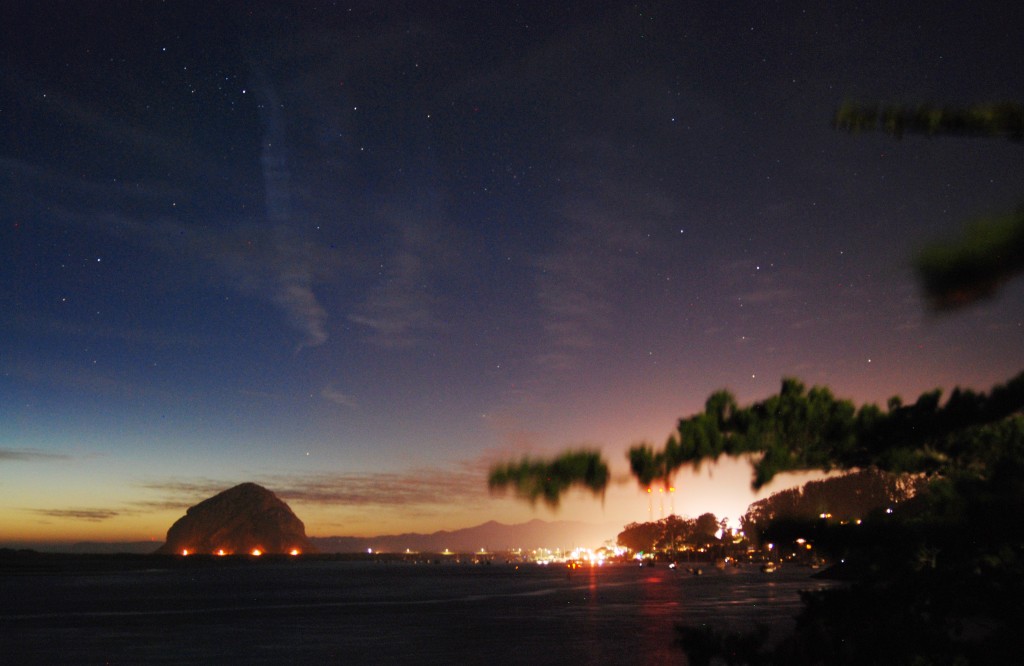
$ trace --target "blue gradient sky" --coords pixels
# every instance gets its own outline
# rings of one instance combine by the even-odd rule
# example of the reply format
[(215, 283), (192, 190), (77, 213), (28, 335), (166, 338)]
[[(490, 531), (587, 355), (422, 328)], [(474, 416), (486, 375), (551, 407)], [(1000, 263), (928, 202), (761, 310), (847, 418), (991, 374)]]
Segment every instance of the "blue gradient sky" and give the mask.
[[(624, 450), (641, 439), (661, 444), (679, 418), (700, 409), (707, 394), (725, 386), (746, 402), (772, 393), (787, 375), (863, 402), (957, 385), (985, 389), (1024, 368), (1024, 283), (1011, 282), (994, 299), (947, 317), (927, 313), (910, 266), (916, 248), (955, 233), (966, 220), (1021, 204), (1024, 158), (1020, 145), (1004, 141), (846, 135), (828, 124), (841, 101), (960, 104), (1017, 99), (1024, 88), (1023, 10), (985, 1), (966, 10), (935, 2), (820, 6), (816, 3), (536, 3), (323, 3), (299, 7), (250, 2), (244, 10), (202, 4), (15, 2), (0, 28), (0, 237), (0, 542), (94, 539), (158, 539), (187, 506), (243, 480), (261, 482), (291, 504), (314, 536), (456, 529), (485, 521), (559, 517), (620, 525), (650, 516), (647, 498), (628, 479)], [(486, 469), (497, 460), (585, 445), (603, 449), (617, 479), (604, 501), (572, 496), (558, 513), (486, 494)], [(727, 462), (681, 476), (666, 511), (738, 517), (753, 498), (744, 464)]]

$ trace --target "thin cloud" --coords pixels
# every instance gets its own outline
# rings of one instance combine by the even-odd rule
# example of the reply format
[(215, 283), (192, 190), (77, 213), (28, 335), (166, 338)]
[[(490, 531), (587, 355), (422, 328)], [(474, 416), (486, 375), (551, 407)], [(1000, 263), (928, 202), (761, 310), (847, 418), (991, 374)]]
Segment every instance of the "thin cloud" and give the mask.
[(121, 515), (121, 512), (107, 509), (31, 509), (32, 513), (47, 517), (68, 520), (78, 520), (90, 522), (101, 522)]
[(76, 366), (66, 362), (42, 362), (30, 359), (18, 359), (10, 365), (3, 367), (4, 371), (22, 380), (35, 384), (62, 387), (95, 394), (112, 395), (124, 397), (138, 396), (142, 393), (154, 394), (157, 390), (151, 387), (145, 388), (131, 382), (127, 382), (95, 369), (91, 366)]
[(139, 343), (156, 347), (197, 346), (196, 340), (190, 338), (163, 334), (159, 331), (136, 328), (119, 328), (92, 322), (73, 322), (52, 317), (46, 317), (23, 313), (15, 313), (14, 320), (17, 325), (36, 334), (59, 336), (71, 336), (85, 338), (101, 338), (131, 343)]
[[(251, 480), (269, 489), (286, 502), (334, 506), (388, 506), (449, 505), (454, 502), (475, 502), (485, 500), (488, 496), (486, 481), (486, 465), (482, 460), (460, 465), (453, 469), (425, 468), (399, 472), (361, 473), (334, 473), (328, 472), (306, 475), (257, 476)], [(169, 480), (142, 484), (143, 488), (163, 494), (163, 499), (148, 503), (157, 508), (186, 508), (240, 483), (210, 480), (181, 482)]]
[[(41, 81), (15, 76), (6, 67), (1, 79), (12, 86), (10, 90), (22, 91), (19, 103), (43, 115), (55, 114), (71, 125), (79, 128), (104, 145), (122, 146), (161, 161), (170, 167), (178, 168), (185, 163), (199, 177), (213, 182), (228, 180), (232, 175), (215, 157), (203, 151), (196, 141), (183, 141), (176, 137), (171, 138), (135, 123), (125, 121), (123, 115), (104, 108), (91, 106), (52, 85), (52, 81), (45, 84)], [(40, 111), (40, 101), (44, 96), (46, 100), (45, 111)], [(45, 90), (45, 96), (39, 93)]]
[[(302, 238), (283, 223), (294, 223), (288, 204), (288, 181), (276, 176), (270, 179), (272, 206), (268, 213), (269, 223), (240, 225), (230, 228), (180, 223), (167, 218), (139, 216), (131, 219), (116, 210), (136, 207), (121, 205), (125, 199), (166, 200), (173, 189), (164, 184), (140, 183), (112, 186), (99, 182), (85, 184), (97, 195), (106, 193), (108, 204), (85, 210), (71, 207), (62, 193), (81, 190), (83, 183), (79, 177), (42, 169), (30, 163), (5, 158), (0, 164), (15, 175), (14, 185), (4, 188), (4, 193), (25, 206), (42, 207), (38, 201), (44, 202), (48, 217), (92, 229), (125, 242), (140, 244), (178, 260), (185, 259), (200, 264), (243, 294), (267, 301), (284, 314), (290, 326), (302, 334), (297, 349), (322, 345), (328, 340), (327, 312), (315, 294), (316, 286), (332, 281), (338, 268), (337, 254), (325, 245)], [(136, 147), (162, 143), (157, 136), (145, 134), (132, 144)], [(86, 124), (102, 128), (104, 115), (90, 113)], [(193, 171), (203, 172), (198, 165), (207, 161), (198, 159), (187, 162)], [(130, 130), (115, 123), (108, 130), (133, 135)], [(25, 197), (22, 190), (29, 190), (35, 197)]]
[(436, 267), (446, 265), (451, 250), (436, 239), (443, 234), (426, 223), (403, 219), (399, 227), (401, 233), (399, 247), (380, 264), (381, 279), (370, 291), (364, 303), (348, 316), (348, 320), (369, 330), (369, 342), (385, 348), (409, 348), (421, 343), (425, 333), (438, 330), (442, 325), (433, 312), (436, 302), (433, 284), (436, 278)]
[(321, 397), (335, 404), (345, 407), (353, 408), (357, 407), (357, 404), (353, 398), (347, 394), (340, 392), (332, 386), (328, 386), (321, 390)]
[(316, 296), (314, 286), (332, 281), (341, 263), (337, 254), (325, 245), (303, 238), (284, 227), (266, 228), (235, 227), (222, 229), (198, 225), (186, 225), (165, 219), (145, 223), (116, 215), (103, 216), (105, 231), (145, 244), (155, 250), (172, 256), (190, 258), (226, 280), (228, 285), (244, 295), (268, 301), (283, 313), (291, 326), (304, 336), (297, 349), (319, 346), (327, 341), (327, 312)]
[(183, 481), (169, 480), (149, 482), (140, 484), (141, 488), (162, 493), (167, 497), (167, 502), (176, 501), (184, 497), (186, 502), (191, 499), (202, 500), (225, 490), (240, 482), (228, 482), (221, 480), (203, 479), (194, 481)]
[(542, 312), (542, 325), (548, 344), (534, 359), (547, 367), (567, 369), (574, 365), (580, 355), (614, 337), (612, 322), (624, 296), (621, 287), (626, 277), (634, 273), (639, 265), (638, 252), (647, 245), (642, 229), (648, 217), (661, 215), (658, 211), (648, 210), (643, 203), (620, 191), (613, 185), (602, 182), (605, 186), (596, 202), (583, 203), (584, 197), (566, 201), (562, 208), (564, 228), (554, 249), (538, 258), (535, 264), (538, 302)]
[(464, 468), (452, 471), (435, 469), (423, 469), (397, 473), (339, 474), (324, 474), (301, 478), (289, 477), (269, 480), (277, 486), (276, 494), (289, 500), (308, 504), (335, 505), (409, 506), (418, 505), (449, 505), (454, 502), (479, 501), (487, 496), (485, 473)]
[(780, 288), (766, 288), (746, 292), (736, 297), (739, 300), (748, 304), (777, 304), (791, 300), (797, 295), (792, 289)]
[(27, 449), (18, 449), (0, 448), (0, 462), (10, 461), (13, 462), (37, 462), (60, 461), (70, 460), (71, 456), (64, 454), (50, 453)]

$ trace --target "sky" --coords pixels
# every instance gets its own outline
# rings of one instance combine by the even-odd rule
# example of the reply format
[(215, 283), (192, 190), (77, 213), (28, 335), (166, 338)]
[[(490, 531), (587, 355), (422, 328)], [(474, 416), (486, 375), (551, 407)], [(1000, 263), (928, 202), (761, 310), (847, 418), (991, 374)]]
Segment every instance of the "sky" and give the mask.
[[(1024, 281), (1009, 282), (994, 298), (948, 315), (929, 312), (912, 269), (915, 252), (928, 243), (953, 237), (970, 218), (1009, 211), (1024, 201), (1024, 148), (1006, 140), (848, 134), (831, 128), (832, 115), (844, 100), (886, 104), (1020, 102), (1024, 84), (1024, 9), (1012, 3), (892, 2), (524, 2), (84, 3), (17, 0), (5, 6), (0, 52), (0, 543), (162, 539), (187, 507), (237, 483), (255, 480), (285, 499), (314, 536), (431, 532), (483, 523), (566, 519), (617, 526), (675, 513), (738, 518), (753, 499), (813, 477), (786, 475), (755, 497), (747, 463), (727, 460), (678, 474), (673, 495), (652, 500), (630, 478), (624, 452), (642, 440), (661, 446), (680, 418), (700, 411), (708, 394), (726, 387), (744, 404), (771, 395), (789, 375), (863, 404), (957, 385), (985, 390), (1024, 370)], [(574, 493), (556, 510), (487, 492), (488, 467), (523, 455), (550, 456), (571, 448), (601, 449), (614, 478), (604, 498)]]

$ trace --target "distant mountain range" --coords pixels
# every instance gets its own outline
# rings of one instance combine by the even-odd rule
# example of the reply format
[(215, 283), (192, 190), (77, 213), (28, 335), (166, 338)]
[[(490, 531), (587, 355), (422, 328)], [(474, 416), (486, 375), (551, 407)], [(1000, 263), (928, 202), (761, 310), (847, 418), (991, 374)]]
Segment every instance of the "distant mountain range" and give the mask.
[(310, 541), (322, 553), (366, 552), (371, 549), (375, 552), (442, 552), (446, 550), (463, 553), (476, 552), (482, 549), (491, 552), (517, 549), (530, 550), (541, 548), (569, 550), (575, 547), (599, 547), (607, 541), (614, 541), (621, 527), (570, 521), (549, 522), (537, 519), (525, 523), (510, 525), (492, 521), (473, 527), (450, 531), (438, 531), (430, 534), (414, 533), (368, 537), (337, 536), (331, 537), (310, 537)]

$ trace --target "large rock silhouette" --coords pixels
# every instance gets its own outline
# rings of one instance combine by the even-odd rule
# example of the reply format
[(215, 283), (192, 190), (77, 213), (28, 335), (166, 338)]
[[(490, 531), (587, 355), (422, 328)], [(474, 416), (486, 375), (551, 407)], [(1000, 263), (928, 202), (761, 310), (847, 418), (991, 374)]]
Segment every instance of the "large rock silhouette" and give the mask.
[(286, 504), (270, 491), (255, 483), (243, 483), (222, 492), (188, 509), (185, 514), (168, 529), (166, 542), (155, 552), (163, 554), (180, 554), (184, 552), (191, 554), (250, 554), (257, 550), (261, 553), (272, 554), (312, 551), (303, 523)]

